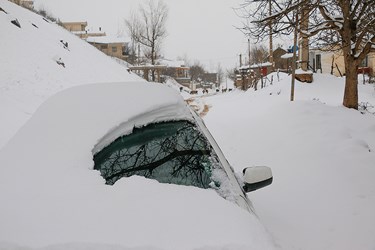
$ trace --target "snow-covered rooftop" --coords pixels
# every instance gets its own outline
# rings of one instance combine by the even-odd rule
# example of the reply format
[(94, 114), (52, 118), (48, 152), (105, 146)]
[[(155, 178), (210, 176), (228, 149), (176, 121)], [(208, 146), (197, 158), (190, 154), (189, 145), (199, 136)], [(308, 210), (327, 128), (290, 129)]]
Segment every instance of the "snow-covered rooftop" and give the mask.
[(292, 58), (293, 57), (293, 53), (287, 53), (283, 55), (280, 57), (284, 59)]
[(126, 43), (130, 41), (128, 39), (124, 37), (106, 36), (92, 36), (94, 37), (89, 37), (85, 40), (87, 40), (87, 42), (96, 43), (108, 44), (115, 43)]
[(163, 58), (165, 59), (158, 59), (158, 64), (163, 65), (165, 65), (169, 67), (177, 67), (175, 68), (182, 67), (186, 67), (186, 65), (184, 61), (182, 60), (171, 60), (167, 59)]
[(263, 63), (254, 64), (249, 66), (251, 69), (263, 67), (268, 67), (272, 66), (272, 63), (268, 62), (261, 62)]

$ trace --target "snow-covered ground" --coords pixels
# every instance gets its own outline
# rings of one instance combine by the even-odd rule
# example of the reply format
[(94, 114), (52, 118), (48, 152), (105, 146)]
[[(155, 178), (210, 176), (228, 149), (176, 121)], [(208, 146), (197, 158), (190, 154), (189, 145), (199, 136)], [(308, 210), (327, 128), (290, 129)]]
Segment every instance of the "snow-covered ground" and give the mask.
[[(31, 12), (4, 0), (0, 0), (0, 28), (5, 35), (0, 40), (0, 116), (0, 249), (75, 249), (172, 249), (193, 249), (210, 250), (233, 249), (275, 249), (272, 240), (257, 217), (231, 202), (223, 199), (215, 190), (166, 184), (136, 176), (120, 180), (113, 186), (106, 186), (98, 171), (93, 170), (93, 150), (98, 141), (104, 142), (124, 124), (132, 128), (136, 125), (128, 121), (155, 122), (165, 120), (186, 118), (186, 104), (176, 91), (156, 83), (146, 83), (138, 77), (129, 73), (126, 68), (60, 27)], [(143, 119), (142, 113), (160, 108), (162, 112), (158, 116), (153, 112)], [(12, 24), (16, 19), (21, 27)]]
[[(0, 28), (2, 35), (0, 41), (0, 112), (1, 116), (0, 129), (0, 149), (30, 117), (41, 103), (53, 94), (70, 87), (84, 84), (106, 82), (143, 81), (134, 74), (129, 74), (125, 66), (120, 65), (86, 42), (53, 23), (48, 22), (40, 16), (30, 11), (20, 7), (6, 0), (0, 0), (0, 7), (6, 12), (0, 11)], [(10, 22), (18, 19), (20, 28)], [(67, 43), (67, 47), (62, 43)]]
[[(173, 250), (209, 249), (274, 249), (272, 240), (256, 216), (222, 197), (213, 189), (204, 189), (188, 186), (165, 184), (138, 176), (123, 178), (112, 186), (106, 185), (99, 171), (94, 170), (93, 151), (111, 142), (106, 140), (113, 135), (128, 134), (134, 127), (154, 122), (178, 119), (193, 119), (186, 104), (176, 91), (159, 84), (130, 82), (125, 85), (120, 83), (94, 84), (76, 87), (60, 92), (42, 104), (30, 119), (0, 152), (0, 250), (10, 244), (15, 249), (17, 245), (38, 248), (56, 245), (63, 250), (67, 244), (78, 242), (108, 245), (102, 249), (112, 249), (110, 244), (118, 245), (125, 249), (137, 247)], [(73, 244), (71, 249), (81, 249)]]
[[(249, 194), (261, 219), (283, 249), (341, 249), (375, 249), (375, 115), (348, 109), (341, 106), (344, 87), (344, 79), (326, 75), (315, 74), (313, 84), (296, 83), (295, 102), (289, 102), (290, 90), (290, 77), (282, 74), (280, 82), (275, 81), (273, 85), (255, 92), (251, 89), (245, 93), (240, 91), (206, 98), (199, 101), (212, 107), (204, 119), (206, 124), (213, 134), (232, 165), (239, 172), (245, 167), (255, 165), (267, 165), (273, 169), (274, 183), (269, 187)], [(359, 84), (360, 101), (375, 104), (375, 90), (372, 84)]]
[[(273, 168), (274, 184), (249, 195), (261, 220), (266, 226), (281, 249), (331, 249), (375, 249), (375, 115), (347, 109), (341, 106), (344, 88), (344, 79), (316, 73), (313, 84), (296, 83), (295, 102), (289, 102), (290, 78), (282, 74), (279, 82), (274, 75), (274, 84), (258, 91), (234, 91), (230, 93), (198, 97), (196, 104), (210, 108), (204, 120), (234, 168), (239, 172), (245, 167), (255, 165), (266, 165)], [(210, 234), (212, 246), (205, 249), (217, 249), (225, 240), (225, 231), (233, 237), (246, 237), (246, 230), (262, 236), (259, 222), (220, 198), (213, 192), (198, 190), (188, 191), (187, 187), (173, 188), (136, 177), (119, 183), (119, 189), (105, 188), (99, 174), (84, 167), (77, 170), (66, 166), (54, 170), (62, 179), (56, 183), (51, 179), (46, 179), (31, 188), (24, 183), (32, 185), (40, 167), (23, 171), (12, 169), (18, 176), (7, 176), (7, 169), (0, 165), (2, 173), (2, 191), (9, 187), (4, 184), (9, 183), (19, 197), (1, 196), (2, 226), (1, 240), (7, 240), (35, 247), (44, 246), (43, 237), (47, 237), (54, 244), (56, 233), (72, 227), (65, 237), (78, 241), (90, 241), (92, 237), (85, 228), (96, 228), (100, 225), (114, 226), (99, 212), (112, 209), (119, 215), (123, 209), (130, 209), (132, 213), (125, 215), (130, 224), (146, 226), (136, 230), (160, 230), (154, 227), (147, 228), (147, 220), (152, 221), (155, 225), (162, 224), (167, 228), (166, 233), (173, 233), (182, 215), (177, 212), (172, 214), (160, 213), (162, 217), (157, 218), (149, 212), (149, 206), (160, 212), (171, 197), (176, 200), (174, 206), (176, 212), (188, 208), (198, 213), (203, 206), (195, 207), (191, 205), (205, 200), (210, 204), (204, 212), (206, 223), (218, 224), (220, 234)], [(43, 145), (44, 140), (52, 141), (55, 135), (44, 139), (35, 134), (31, 136), (38, 147), (28, 152), (25, 145), (20, 148), (27, 153), (10, 157), (2, 148), (13, 136), (14, 141), (6, 148), (16, 150), (16, 141), (22, 146), (23, 134), (14, 137), (17, 132), (47, 98), (60, 91), (73, 86), (92, 83), (143, 81), (91, 46), (63, 29), (24, 9), (20, 8), (5, 0), (0, 0), (0, 7), (8, 13), (0, 11), (0, 28), (4, 35), (0, 40), (0, 151), (3, 156), (3, 162), (13, 161), (27, 165), (39, 149), (48, 150)], [(143, 235), (134, 235), (129, 231), (128, 245), (124, 246), (121, 232), (117, 231), (112, 236), (96, 231), (97, 242), (115, 244), (107, 245), (77, 243), (49, 246), (48, 249), (132, 249)], [(151, 249), (157, 247), (172, 248), (179, 246), (185, 249), (199, 247), (198, 241), (203, 242), (207, 232), (201, 232), (192, 240), (182, 236), (173, 244), (168, 244), (168, 238), (149, 240), (153, 245), (137, 249)], [(375, 104), (374, 84), (359, 84), (360, 102)], [(52, 126), (43, 128), (48, 132), (64, 128), (64, 117), (55, 116), (44, 120)], [(185, 228), (199, 230), (193, 226), (202, 222), (201, 217), (187, 218), (183, 220), (191, 224)], [(117, 200), (118, 207), (92, 199), (95, 192), (106, 201)], [(28, 132), (32, 128), (41, 133), (37, 117), (23, 130)], [(41, 213), (47, 197), (54, 201), (48, 213)], [(16, 222), (4, 212), (24, 211)], [(86, 152), (78, 162), (90, 165), (91, 152)], [(135, 205), (121, 203), (124, 197), (139, 202), (141, 209)], [(56, 188), (60, 187), (62, 191), (56, 194), (49, 193), (44, 184)], [(0, 243), (0, 249), (20, 249), (13, 244)], [(244, 229), (243, 234), (233, 235), (232, 228), (238, 226)], [(57, 151), (47, 155), (43, 161), (53, 162)], [(43, 222), (54, 218), (55, 226), (47, 228)], [(21, 228), (22, 220), (39, 226)], [(29, 236), (18, 241), (16, 231)], [(21, 29), (10, 22), (16, 19), (20, 22)], [(223, 214), (231, 214), (235, 213), (231, 218), (219, 218)], [(25, 195), (25, 190), (32, 195), (26, 199), (19, 199)], [(63, 165), (64, 161), (57, 157), (58, 167)], [(79, 224), (69, 227), (73, 218)], [(49, 110), (48, 103), (42, 109), (42, 113)], [(68, 179), (73, 186), (64, 186)], [(237, 249), (248, 249), (242, 246), (232, 246)], [(137, 194), (127, 190), (141, 190)], [(219, 212), (212, 207), (223, 207)], [(184, 98), (189, 99), (190, 95), (183, 93)], [(66, 49), (60, 40), (69, 45)], [(89, 148), (88, 141), (84, 141), (85, 147)], [(105, 99), (97, 99), (105, 104)], [(150, 199), (138, 199), (146, 196)], [(83, 187), (82, 180), (87, 181)]]

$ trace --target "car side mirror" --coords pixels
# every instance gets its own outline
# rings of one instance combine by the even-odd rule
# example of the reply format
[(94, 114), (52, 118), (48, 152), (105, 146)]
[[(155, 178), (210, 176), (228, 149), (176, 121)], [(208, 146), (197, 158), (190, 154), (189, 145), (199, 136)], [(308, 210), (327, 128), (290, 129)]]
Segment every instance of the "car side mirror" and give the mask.
[(243, 169), (243, 176), (244, 186), (243, 188), (245, 192), (250, 192), (262, 188), (271, 184), (273, 180), (273, 177), (271, 168), (264, 166), (257, 166), (253, 167), (250, 167)]

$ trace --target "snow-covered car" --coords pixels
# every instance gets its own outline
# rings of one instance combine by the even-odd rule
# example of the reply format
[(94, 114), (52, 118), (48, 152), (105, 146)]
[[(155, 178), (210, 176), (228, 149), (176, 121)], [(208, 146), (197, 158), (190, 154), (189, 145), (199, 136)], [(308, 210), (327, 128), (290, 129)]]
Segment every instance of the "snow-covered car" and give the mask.
[(272, 180), (271, 170), (266, 167), (245, 168), (242, 176), (236, 175), (201, 119), (187, 105), (176, 91), (159, 84), (136, 82), (132, 83), (95, 84), (76, 87), (59, 93), (43, 104), (28, 122), (0, 152), (0, 247), (15, 248), (22, 246), (35, 248), (94, 249), (274, 249), (274, 243), (256, 216), (244, 190), (251, 191), (270, 184)]

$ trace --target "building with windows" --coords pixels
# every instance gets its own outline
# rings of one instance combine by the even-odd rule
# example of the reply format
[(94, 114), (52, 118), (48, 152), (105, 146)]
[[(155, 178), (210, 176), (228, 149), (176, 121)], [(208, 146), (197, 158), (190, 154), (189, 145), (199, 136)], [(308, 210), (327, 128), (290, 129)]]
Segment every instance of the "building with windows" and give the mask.
[(86, 38), (86, 41), (109, 56), (118, 58), (124, 60), (126, 60), (129, 55), (128, 50), (128, 41), (125, 39), (121, 37), (98, 36), (97, 36), (90, 36)]
[[(341, 50), (333, 52), (334, 51), (325, 51), (317, 49), (310, 49), (309, 56), (309, 67), (312, 71), (317, 72), (331, 74), (337, 76), (341, 76), (345, 75), (345, 67), (344, 58)], [(372, 75), (375, 70), (375, 52), (370, 52), (363, 61), (359, 68), (358, 72), (361, 73), (363, 72)]]
[(127, 59), (129, 55), (128, 50), (128, 42), (124, 38), (114, 37), (107, 36), (105, 32), (102, 32), (101, 27), (97, 32), (87, 29), (88, 23), (86, 22), (62, 22), (62, 26), (69, 31), (83, 39), (107, 55), (113, 57), (123, 60)]
[(89, 37), (95, 37), (102, 36), (106, 36), (106, 33), (101, 31), (101, 29), (100, 27), (98, 31), (89, 31), (87, 28), (88, 23), (86, 22), (61, 22), (62, 26), (69, 31), (83, 39), (87, 39)]
[(71, 32), (77, 32), (86, 31), (86, 28), (88, 24), (87, 22), (62, 22), (62, 25), (63, 27)]
[(176, 61), (165, 59), (158, 59), (156, 65), (145, 64), (130, 66), (129, 69), (134, 72), (141, 76), (148, 81), (150, 80), (150, 73), (154, 70), (156, 77), (155, 81), (160, 82), (164, 82), (166, 77), (171, 77), (177, 81), (177, 82), (186, 87), (190, 87), (191, 82), (190, 73), (190, 67), (186, 66), (184, 61)]

